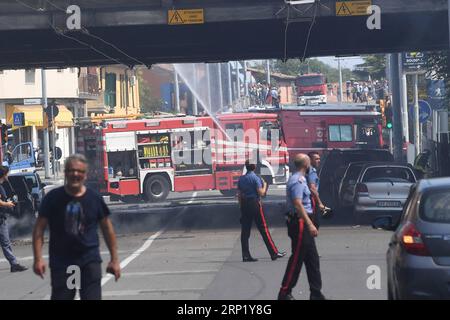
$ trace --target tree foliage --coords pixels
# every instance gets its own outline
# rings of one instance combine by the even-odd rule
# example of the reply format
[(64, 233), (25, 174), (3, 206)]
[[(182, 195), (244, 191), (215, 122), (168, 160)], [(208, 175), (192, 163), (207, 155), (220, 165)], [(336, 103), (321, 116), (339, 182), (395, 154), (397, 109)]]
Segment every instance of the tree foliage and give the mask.
[(162, 100), (157, 98), (153, 96), (152, 91), (149, 85), (143, 78), (142, 71), (139, 71), (138, 74), (139, 87), (140, 103), (141, 104), (140, 109), (142, 113), (146, 113), (158, 111), (161, 111), (163, 103)]
[(358, 77), (360, 79), (368, 80), (369, 74), (372, 80), (380, 80), (385, 78), (386, 72), (386, 58), (384, 54), (374, 54), (372, 55), (365, 55), (361, 57), (364, 61), (362, 64), (358, 64), (355, 69), (355, 73)]
[[(331, 66), (317, 59), (307, 59), (303, 62), (299, 59), (290, 59), (285, 62), (281, 60), (270, 60), (270, 67), (272, 71), (288, 75), (295, 76), (300, 74), (313, 73), (320, 73), (325, 75), (329, 83), (339, 81), (339, 73), (338, 69)], [(343, 82), (350, 79), (354, 77), (353, 72), (347, 68), (343, 68), (342, 71)], [(256, 66), (257, 68), (261, 69), (265, 69), (265, 64), (261, 64)]]

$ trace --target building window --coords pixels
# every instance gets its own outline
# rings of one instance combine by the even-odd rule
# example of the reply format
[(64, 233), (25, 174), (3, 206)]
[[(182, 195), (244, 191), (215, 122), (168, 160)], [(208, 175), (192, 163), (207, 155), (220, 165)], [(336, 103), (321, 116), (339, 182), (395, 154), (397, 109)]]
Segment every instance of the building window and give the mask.
[(113, 109), (116, 107), (116, 74), (112, 73), (106, 73), (105, 76), (105, 105), (106, 105)]
[(59, 73), (61, 73), (65, 70), (61, 69), (57, 69), (58, 74)]
[(25, 71), (25, 84), (35, 84), (35, 69), (28, 69), (26, 70)]
[(329, 131), (329, 141), (332, 142), (351, 142), (352, 140), (352, 129), (351, 125), (331, 125), (328, 127)]

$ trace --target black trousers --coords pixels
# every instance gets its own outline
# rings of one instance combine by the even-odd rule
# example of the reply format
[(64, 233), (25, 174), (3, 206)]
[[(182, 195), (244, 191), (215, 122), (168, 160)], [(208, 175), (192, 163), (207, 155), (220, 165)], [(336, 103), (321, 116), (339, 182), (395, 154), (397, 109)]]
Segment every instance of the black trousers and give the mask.
[(280, 291), (280, 295), (291, 294), (292, 288), (296, 286), (300, 273), (303, 264), (305, 264), (311, 295), (316, 296), (321, 295), (322, 284), (319, 257), (314, 237), (311, 236), (307, 227), (303, 219), (291, 218), (287, 222), (288, 234), (291, 239), (292, 250), (292, 254), (289, 259)]
[[(91, 262), (80, 268), (80, 300), (101, 300), (101, 280), (102, 276), (101, 267), (101, 263), (97, 262)], [(76, 289), (70, 289), (67, 282), (68, 278), (74, 274), (67, 273), (67, 269), (51, 269), (51, 283), (52, 289), (51, 300), (73, 300), (75, 297)]]
[(260, 200), (255, 198), (251, 198), (247, 199), (243, 199), (241, 202), (241, 241), (242, 253), (243, 257), (250, 257), (249, 244), (249, 239), (251, 232), (252, 225), (253, 221), (254, 221), (263, 239), (268, 251), (271, 256), (275, 255), (279, 252), (273, 241), (268, 228)]

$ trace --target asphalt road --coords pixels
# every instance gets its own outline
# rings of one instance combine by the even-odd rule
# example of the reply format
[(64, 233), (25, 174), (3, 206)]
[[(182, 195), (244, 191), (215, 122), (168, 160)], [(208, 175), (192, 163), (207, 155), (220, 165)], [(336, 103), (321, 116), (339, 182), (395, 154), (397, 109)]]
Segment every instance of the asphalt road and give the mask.
[[(245, 263), (241, 262), (239, 211), (234, 197), (225, 197), (216, 191), (172, 194), (165, 203), (153, 204), (139, 203), (135, 204), (109, 203), (119, 242), (119, 251), (122, 267), (122, 277), (117, 283), (106, 275), (103, 280), (103, 299), (156, 299), (175, 300), (179, 299), (270, 300), (275, 299), (288, 261), (287, 256), (275, 261), (271, 261), (260, 235), (254, 227), (250, 241), (252, 256), (259, 258), (259, 262)], [(373, 230), (367, 226), (353, 227), (349, 215), (345, 212), (337, 213), (333, 219), (323, 223), (317, 241), (321, 262), (324, 294), (331, 299), (386, 299), (386, 283), (385, 254), (390, 236), (389, 232)], [(42, 281), (29, 270), (23, 273), (10, 274), (8, 262), (0, 255), (0, 299), (30, 299), (37, 300), (48, 299), (50, 293), (49, 274)], [(273, 187), (264, 201), (264, 206), (268, 222), (274, 241), (280, 250), (290, 251), (290, 241), (287, 235), (284, 220), (284, 188)], [(32, 267), (32, 252), (28, 234), (22, 234), (14, 246), (14, 251), (24, 265)], [(367, 289), (368, 267), (374, 265), (381, 269), (381, 287), (377, 289)], [(298, 299), (309, 299), (309, 290), (304, 269), (293, 293)], [(108, 253), (103, 242), (101, 249), (104, 261), (108, 261)], [(46, 244), (43, 252), (47, 252)]]

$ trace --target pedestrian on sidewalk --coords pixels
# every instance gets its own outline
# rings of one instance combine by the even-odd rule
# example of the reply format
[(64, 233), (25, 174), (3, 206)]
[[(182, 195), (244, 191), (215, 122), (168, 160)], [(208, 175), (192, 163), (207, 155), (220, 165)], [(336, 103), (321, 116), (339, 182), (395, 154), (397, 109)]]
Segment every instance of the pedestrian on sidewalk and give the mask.
[(246, 160), (245, 164), (247, 171), (247, 173), (239, 178), (238, 185), (238, 196), (241, 212), (241, 236), (242, 256), (244, 262), (253, 262), (258, 260), (251, 256), (249, 248), (249, 239), (253, 222), (254, 220), (268, 250), (272, 260), (275, 260), (285, 255), (285, 252), (279, 252), (273, 241), (268, 228), (263, 210), (262, 204), (260, 198), (266, 195), (267, 189), (267, 183), (260, 177), (255, 174), (256, 165), (249, 160)]
[(80, 299), (85, 300), (101, 300), (101, 261), (99, 246), (99, 239), (97, 234), (98, 224), (100, 226), (111, 257), (106, 271), (114, 275), (116, 282), (120, 276), (120, 267), (117, 252), (116, 236), (109, 216), (110, 212), (102, 197), (94, 191), (85, 186), (88, 168), (87, 159), (82, 155), (77, 154), (67, 157), (65, 164), (65, 185), (52, 190), (44, 197), (35, 226), (33, 234), (34, 272), (43, 279), (46, 269), (46, 264), (42, 257), (42, 248), (44, 241), (44, 233), (48, 224), (50, 232), (49, 255), (51, 274), (52, 300), (74, 300), (76, 288), (67, 286), (68, 278), (72, 276), (74, 270), (79, 270), (80, 282)]
[(286, 188), (288, 213), (287, 214), (287, 220), (288, 234), (291, 239), (292, 247), (292, 254), (289, 259), (278, 296), (278, 300), (296, 300), (292, 295), (292, 290), (297, 283), (303, 263), (305, 264), (310, 290), (310, 300), (324, 300), (325, 298), (321, 292), (322, 284), (320, 269), (319, 257), (314, 239), (318, 236), (318, 230), (312, 219), (313, 211), (311, 200), (311, 194), (305, 176), (309, 169), (310, 165), (310, 158), (305, 154), (297, 154), (294, 159), (295, 171), (288, 181)]
[(9, 170), (8, 167), (0, 166), (0, 244), (2, 248), (3, 254), (10, 264), (10, 272), (20, 272), (24, 271), (28, 269), (18, 263), (17, 259), (13, 253), (9, 235), (9, 230), (7, 222), (8, 213), (12, 211), (15, 205), (12, 201), (8, 200), (3, 184), (6, 181)]

